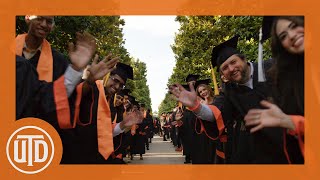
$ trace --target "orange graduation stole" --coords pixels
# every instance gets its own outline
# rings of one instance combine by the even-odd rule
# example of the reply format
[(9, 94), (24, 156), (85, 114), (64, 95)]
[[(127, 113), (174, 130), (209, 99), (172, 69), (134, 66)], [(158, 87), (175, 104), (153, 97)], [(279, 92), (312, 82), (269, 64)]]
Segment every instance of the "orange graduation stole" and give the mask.
[[(44, 38), (42, 45), (41, 53), (39, 59), (37, 67), (37, 71), (39, 75), (39, 80), (44, 80), (48, 82), (52, 82), (53, 78), (53, 60), (51, 48), (50, 43), (45, 39)], [(16, 55), (21, 56), (23, 51), (25, 40), (27, 34), (21, 34), (16, 37), (15, 42), (16, 47), (15, 52), (16, 50)]]
[(98, 145), (98, 149), (100, 154), (106, 159), (107, 159), (114, 150), (113, 141), (113, 133), (111, 121), (111, 114), (110, 110), (109, 105), (106, 99), (104, 88), (102, 80), (97, 80), (96, 83), (99, 90), (98, 108), (97, 117), (97, 125)]

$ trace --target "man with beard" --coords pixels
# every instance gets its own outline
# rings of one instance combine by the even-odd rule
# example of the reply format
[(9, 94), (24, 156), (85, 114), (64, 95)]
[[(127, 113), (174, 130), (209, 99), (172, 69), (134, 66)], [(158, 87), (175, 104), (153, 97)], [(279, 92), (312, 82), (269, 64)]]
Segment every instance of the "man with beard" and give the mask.
[[(286, 163), (286, 159), (284, 154), (281, 150), (282, 142), (282, 130), (275, 128), (270, 129), (266, 128), (259, 132), (250, 135), (250, 130), (245, 127), (243, 119), (247, 112), (253, 108), (261, 108), (260, 103), (261, 100), (271, 98), (271, 88), (269, 82), (258, 82), (258, 67), (256, 63), (251, 63), (246, 61), (245, 56), (240, 53), (236, 48), (237, 47), (238, 35), (229, 40), (213, 48), (211, 62), (213, 67), (217, 66), (217, 70), (228, 80), (225, 87), (225, 97), (222, 112), (223, 118), (227, 128), (228, 136), (228, 141), (226, 157), (227, 163)], [(193, 110), (197, 115), (210, 121), (216, 119), (213, 112), (204, 105), (198, 105), (196, 95), (192, 88), (191, 92), (185, 91), (183, 87), (179, 85), (180, 92), (176, 93), (176, 97), (185, 105), (188, 107), (197, 107)], [(271, 65), (272, 61), (264, 61), (264, 66), (266, 71)], [(233, 130), (233, 126), (235, 121), (236, 121), (235, 133), (232, 134)]]

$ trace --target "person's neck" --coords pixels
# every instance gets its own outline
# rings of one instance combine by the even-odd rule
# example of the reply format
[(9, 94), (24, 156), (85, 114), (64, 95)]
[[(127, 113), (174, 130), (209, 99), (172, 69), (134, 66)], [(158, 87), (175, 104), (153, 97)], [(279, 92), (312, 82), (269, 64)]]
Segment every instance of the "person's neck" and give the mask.
[(209, 104), (211, 104), (213, 101), (213, 97), (210, 96), (206, 98), (206, 102)]
[(25, 41), (26, 45), (29, 49), (35, 50), (40, 47), (41, 43), (42, 45), (43, 40), (42, 38), (38, 38), (32, 35), (28, 34), (26, 37)]

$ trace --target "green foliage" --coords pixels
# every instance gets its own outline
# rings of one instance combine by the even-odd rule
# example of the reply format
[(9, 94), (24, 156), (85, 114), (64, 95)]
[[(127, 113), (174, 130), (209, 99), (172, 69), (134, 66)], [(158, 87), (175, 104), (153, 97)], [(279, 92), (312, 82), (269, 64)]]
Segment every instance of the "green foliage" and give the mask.
[(133, 84), (134, 88), (132, 88), (133, 90), (131, 94), (134, 96), (139, 103), (142, 103), (146, 105), (146, 107), (151, 109), (151, 103), (149, 86), (147, 85), (147, 81), (146, 77), (147, 73), (146, 64), (138, 59), (136, 60), (133, 59), (132, 68), (133, 66), (134, 74), (134, 79)]

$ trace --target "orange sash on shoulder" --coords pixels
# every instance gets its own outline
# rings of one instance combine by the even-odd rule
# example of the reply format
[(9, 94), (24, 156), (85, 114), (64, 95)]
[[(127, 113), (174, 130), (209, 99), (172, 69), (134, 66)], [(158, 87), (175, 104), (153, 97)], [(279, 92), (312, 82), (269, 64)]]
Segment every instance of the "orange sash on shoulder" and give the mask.
[(98, 145), (98, 149), (100, 154), (106, 159), (107, 159), (114, 150), (113, 141), (113, 132), (111, 118), (111, 114), (109, 105), (106, 99), (104, 88), (102, 80), (97, 80), (96, 83), (99, 90), (98, 108), (97, 117), (97, 125)]
[[(39, 80), (44, 80), (48, 82), (52, 82), (53, 80), (53, 60), (51, 47), (49, 42), (45, 39), (44, 38), (42, 45), (41, 53), (39, 59), (37, 67), (37, 71), (39, 75)], [(15, 40), (16, 50), (16, 55), (21, 56), (23, 51), (25, 40), (27, 34), (20, 34), (22, 35), (18, 35)]]

